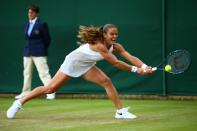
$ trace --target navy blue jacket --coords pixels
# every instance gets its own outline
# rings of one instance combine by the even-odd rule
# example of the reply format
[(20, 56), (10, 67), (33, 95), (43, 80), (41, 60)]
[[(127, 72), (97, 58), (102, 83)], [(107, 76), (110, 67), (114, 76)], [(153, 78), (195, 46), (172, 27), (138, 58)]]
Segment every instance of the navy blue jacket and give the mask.
[(43, 22), (40, 21), (39, 18), (38, 18), (35, 23), (31, 33), (30, 36), (28, 35), (29, 21), (26, 22), (24, 26), (25, 42), (24, 50), (23, 55), (26, 56), (47, 56), (48, 54), (48, 48), (50, 44), (51, 40), (49, 32), (47, 23)]

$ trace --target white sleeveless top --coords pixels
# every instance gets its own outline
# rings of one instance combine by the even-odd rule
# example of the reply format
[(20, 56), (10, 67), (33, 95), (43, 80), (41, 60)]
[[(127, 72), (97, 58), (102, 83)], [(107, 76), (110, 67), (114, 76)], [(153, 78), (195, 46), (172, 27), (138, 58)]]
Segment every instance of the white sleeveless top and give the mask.
[[(84, 74), (91, 68), (96, 64), (96, 62), (103, 59), (102, 55), (98, 52), (94, 51), (91, 49), (89, 44), (87, 43), (82, 45), (67, 55), (63, 63), (60, 68), (60, 71), (69, 76), (74, 77), (78, 77)], [(109, 50), (109, 52), (112, 52), (113, 50), (113, 45), (112, 45)]]

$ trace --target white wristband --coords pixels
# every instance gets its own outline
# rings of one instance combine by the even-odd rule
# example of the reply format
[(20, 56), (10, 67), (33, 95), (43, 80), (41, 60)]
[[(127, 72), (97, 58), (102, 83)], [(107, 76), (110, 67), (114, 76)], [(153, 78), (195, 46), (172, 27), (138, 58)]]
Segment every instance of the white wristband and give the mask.
[(144, 69), (148, 66), (145, 64), (144, 64), (140, 67), (143, 69)]
[(138, 69), (136, 66), (132, 66), (131, 71), (132, 72), (137, 72), (137, 68)]

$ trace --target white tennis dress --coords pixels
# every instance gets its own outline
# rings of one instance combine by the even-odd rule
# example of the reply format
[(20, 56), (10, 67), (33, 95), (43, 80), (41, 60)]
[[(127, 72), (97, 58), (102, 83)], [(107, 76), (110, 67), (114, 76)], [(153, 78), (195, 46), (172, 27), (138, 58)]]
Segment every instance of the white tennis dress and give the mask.
[[(67, 55), (63, 63), (60, 68), (60, 71), (69, 76), (74, 77), (78, 77), (84, 74), (91, 68), (96, 64), (96, 62), (103, 59), (102, 55), (98, 52), (94, 51), (91, 49), (90, 50), (90, 45), (87, 43), (82, 45)], [(113, 50), (113, 45), (112, 45), (109, 50), (109, 52), (112, 52)]]

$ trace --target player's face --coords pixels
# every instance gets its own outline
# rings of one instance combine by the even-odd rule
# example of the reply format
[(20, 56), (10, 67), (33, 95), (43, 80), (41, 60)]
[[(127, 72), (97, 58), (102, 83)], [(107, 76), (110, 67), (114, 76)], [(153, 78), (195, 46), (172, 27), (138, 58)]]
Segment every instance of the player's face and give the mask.
[(37, 13), (33, 11), (30, 9), (28, 11), (28, 16), (29, 20), (32, 20), (37, 17)]
[(117, 28), (113, 27), (115, 28), (109, 28), (105, 34), (104, 35), (105, 40), (108, 44), (112, 44), (116, 42), (118, 37), (118, 32)]

